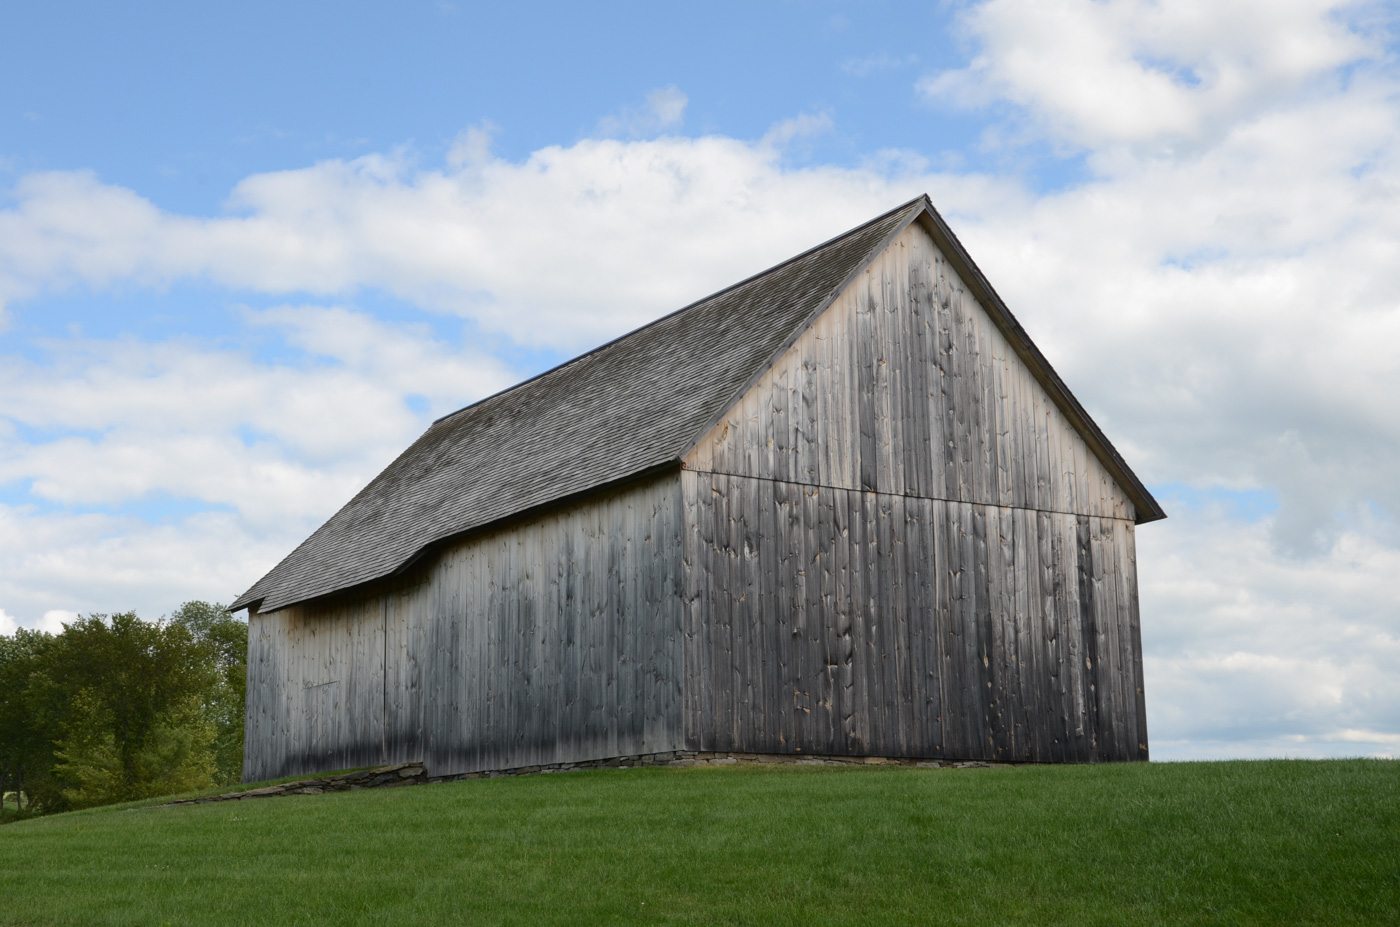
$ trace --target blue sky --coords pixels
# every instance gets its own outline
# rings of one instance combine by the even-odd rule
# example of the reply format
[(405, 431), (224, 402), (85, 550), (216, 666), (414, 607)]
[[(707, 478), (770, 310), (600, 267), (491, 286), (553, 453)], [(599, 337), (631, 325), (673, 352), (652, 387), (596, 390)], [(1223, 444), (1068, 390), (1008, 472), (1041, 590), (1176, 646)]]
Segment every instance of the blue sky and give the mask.
[(511, 158), (591, 134), (601, 118), (659, 86), (678, 85), (688, 95), (687, 130), (753, 139), (796, 112), (840, 113), (843, 131), (815, 141), (798, 156), (853, 164), (878, 148), (899, 147), (957, 156), (977, 135), (975, 118), (929, 120), (910, 75), (957, 62), (951, 7), (880, 3), (721, 3), (662, 9), (650, 3), (516, 5), (411, 3), (243, 4), (205, 7), (177, 4), (100, 5), (33, 4), (7, 25), (12, 35), (25, 37), (8, 50), (4, 121), (16, 130), (7, 152), (12, 170), (91, 168), (113, 183), (140, 189), (163, 208), (204, 211), (219, 208), (230, 187), (248, 174), (408, 145), (426, 157), (440, 157), (464, 126), (491, 120), (502, 127), (497, 150)]
[[(882, 149), (901, 149), (959, 161), (975, 143), (979, 120), (954, 111), (932, 121), (910, 78), (921, 68), (955, 61), (951, 7), (904, 10), (898, 3), (876, 4), (863, 16), (841, 3), (722, 4), (657, 13), (655, 4), (531, 7), (433, 2), (396, 4), (245, 4), (200, 8), (182, 4), (30, 4), (9, 26), (16, 37), (2, 100), (0, 170), (11, 179), (42, 170), (92, 171), (105, 183), (134, 190), (158, 208), (181, 213), (224, 213), (231, 188), (251, 174), (290, 169), (321, 161), (392, 151), (413, 162), (440, 162), (466, 126), (493, 126), (493, 148), (500, 157), (521, 160), (536, 150), (593, 136), (608, 119), (625, 124), (632, 109), (645, 122), (645, 95), (660, 88), (684, 88), (686, 133), (757, 139), (786, 118), (841, 116), (842, 132), (813, 133), (782, 153), (788, 163), (860, 164)], [(11, 332), (33, 340), (77, 327), (90, 336), (228, 335), (229, 287), (203, 288), (197, 277), (150, 286), (124, 282), (104, 288), (98, 300), (88, 287), (46, 295), (45, 306), (13, 318)], [(379, 318), (413, 311), (373, 293), (360, 293)], [(1024, 158), (1015, 168), (1057, 175), (1066, 167), (1060, 158), (1037, 163)], [(555, 362), (569, 351), (519, 356), (526, 369)], [(626, 137), (650, 131), (620, 123), (614, 133)], [(280, 290), (272, 303), (306, 295)]]
[(326, 517), (435, 417), (661, 314), (927, 191), (1042, 348), (1173, 515), (1139, 532), (1150, 723), (1157, 757), (1388, 754), (1400, 751), (1400, 493), (1394, 482), (1400, 448), (1400, 82), (1392, 8), (1380, 3), (1291, 2), (791, 3), (648, 4), (31, 4), (8, 12), (0, 107), (0, 631), (128, 608), (159, 616), (189, 598), (230, 600)]

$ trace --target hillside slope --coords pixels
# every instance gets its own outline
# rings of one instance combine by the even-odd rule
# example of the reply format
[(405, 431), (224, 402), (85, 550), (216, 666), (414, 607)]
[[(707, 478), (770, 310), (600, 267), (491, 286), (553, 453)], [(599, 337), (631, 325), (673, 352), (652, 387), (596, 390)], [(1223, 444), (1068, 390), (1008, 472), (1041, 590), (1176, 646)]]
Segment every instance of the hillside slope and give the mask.
[(932, 770), (870, 767), (750, 767), (595, 771), (170, 808), (103, 809), (23, 822), (0, 829), (0, 924), (549, 924), (1078, 923), (1382, 924), (1400, 919), (1400, 764), (1386, 761), (1260, 762)]

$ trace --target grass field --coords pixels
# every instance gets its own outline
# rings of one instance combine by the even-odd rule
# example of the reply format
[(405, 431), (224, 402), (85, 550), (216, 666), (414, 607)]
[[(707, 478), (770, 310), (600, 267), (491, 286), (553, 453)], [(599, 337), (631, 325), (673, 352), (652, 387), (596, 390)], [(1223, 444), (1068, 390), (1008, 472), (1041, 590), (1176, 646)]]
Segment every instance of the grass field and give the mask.
[(938, 770), (883, 767), (751, 767), (607, 770), (169, 808), (101, 809), (15, 823), (0, 829), (0, 924), (900, 924), (1400, 924), (1400, 763), (1380, 761), (1256, 762)]

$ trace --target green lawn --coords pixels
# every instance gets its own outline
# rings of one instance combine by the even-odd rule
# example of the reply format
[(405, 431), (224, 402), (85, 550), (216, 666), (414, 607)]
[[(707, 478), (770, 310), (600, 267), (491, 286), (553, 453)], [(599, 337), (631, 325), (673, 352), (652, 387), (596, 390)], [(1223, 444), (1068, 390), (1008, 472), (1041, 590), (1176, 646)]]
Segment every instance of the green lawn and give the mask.
[(1400, 763), (1380, 761), (1279, 761), (950, 770), (879, 767), (747, 767), (605, 770), (171, 808), (102, 809), (16, 823), (0, 829), (0, 924), (873, 924), (1400, 924)]

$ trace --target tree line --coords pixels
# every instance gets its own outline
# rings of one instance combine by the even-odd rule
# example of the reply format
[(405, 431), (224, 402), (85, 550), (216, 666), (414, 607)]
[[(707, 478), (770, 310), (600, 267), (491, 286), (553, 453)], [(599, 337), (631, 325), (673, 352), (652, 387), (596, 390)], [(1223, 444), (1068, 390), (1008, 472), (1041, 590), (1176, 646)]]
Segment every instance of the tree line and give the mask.
[(132, 613), (85, 616), (65, 625), (59, 635), (25, 629), (0, 638), (0, 798), (0, 817), (54, 812), (237, 783), (241, 775), (246, 674), (247, 626), (218, 605), (193, 600), (165, 619), (149, 622)]

